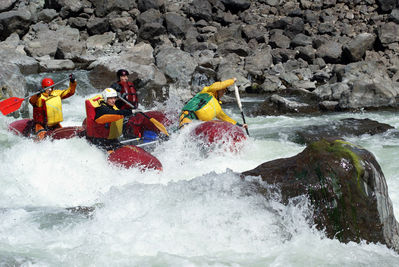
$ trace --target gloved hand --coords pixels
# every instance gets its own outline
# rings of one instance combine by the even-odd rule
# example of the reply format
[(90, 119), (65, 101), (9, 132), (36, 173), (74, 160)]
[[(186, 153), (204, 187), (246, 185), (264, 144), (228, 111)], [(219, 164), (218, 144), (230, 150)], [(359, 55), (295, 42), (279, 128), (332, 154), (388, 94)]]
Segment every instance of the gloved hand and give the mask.
[(128, 116), (132, 115), (132, 110), (128, 109), (125, 109), (121, 110), (122, 115), (124, 116)]
[(70, 82), (73, 83), (75, 82), (75, 78), (74, 74), (70, 74), (69, 76), (70, 78)]

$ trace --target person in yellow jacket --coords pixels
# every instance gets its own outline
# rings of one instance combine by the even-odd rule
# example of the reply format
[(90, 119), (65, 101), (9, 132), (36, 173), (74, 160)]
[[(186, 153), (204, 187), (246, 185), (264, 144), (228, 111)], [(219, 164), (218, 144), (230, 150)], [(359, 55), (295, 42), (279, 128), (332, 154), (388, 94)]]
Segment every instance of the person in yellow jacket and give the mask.
[(220, 99), (225, 93), (228, 87), (232, 85), (236, 82), (236, 78), (232, 78), (221, 82), (216, 82), (209, 86), (204, 87), (201, 91), (190, 100), (187, 103), (183, 108), (180, 116), (179, 123), (179, 129), (193, 120), (209, 121), (215, 118), (246, 128), (247, 128), (247, 124), (242, 125), (237, 122), (224, 113), (221, 107), (221, 103)]
[(77, 83), (73, 74), (70, 74), (70, 81), (69, 88), (65, 90), (55, 90), (52, 86), (55, 82), (50, 78), (44, 78), (42, 81), (42, 91), (39, 93), (30, 97), (29, 102), (33, 107), (33, 111), (34, 131), (36, 135), (36, 140), (42, 140), (46, 135), (47, 131), (62, 127), (60, 123), (63, 121), (62, 105), (61, 100), (69, 97), (74, 95)]

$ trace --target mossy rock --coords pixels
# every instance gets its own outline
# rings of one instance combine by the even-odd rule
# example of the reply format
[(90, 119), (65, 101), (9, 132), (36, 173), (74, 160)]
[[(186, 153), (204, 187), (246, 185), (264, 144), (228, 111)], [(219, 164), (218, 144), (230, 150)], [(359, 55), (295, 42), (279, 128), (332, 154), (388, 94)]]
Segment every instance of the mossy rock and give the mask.
[[(374, 156), (368, 151), (363, 148), (340, 139), (323, 139), (309, 145), (303, 152), (291, 158), (279, 159), (264, 163), (253, 170), (245, 172), (241, 175), (261, 176), (263, 180), (281, 190), (282, 200), (285, 204), (292, 198), (305, 194), (310, 200), (314, 208), (313, 221), (319, 230), (324, 230), (327, 236), (331, 238), (336, 238), (344, 242), (365, 240), (371, 242), (379, 242), (397, 249), (399, 240), (398, 225), (393, 213), (393, 209), (388, 194), (385, 178), (379, 165)], [(265, 189), (259, 184), (259, 191), (268, 197)]]

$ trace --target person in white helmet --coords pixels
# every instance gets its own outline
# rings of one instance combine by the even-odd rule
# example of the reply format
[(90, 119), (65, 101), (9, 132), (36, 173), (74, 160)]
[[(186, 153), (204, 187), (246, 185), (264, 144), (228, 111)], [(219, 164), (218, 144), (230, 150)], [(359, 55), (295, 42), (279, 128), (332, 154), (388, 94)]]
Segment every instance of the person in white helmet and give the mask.
[(122, 133), (123, 121), (124, 116), (132, 115), (132, 110), (129, 109), (119, 110), (115, 105), (117, 97), (117, 92), (112, 88), (106, 88), (102, 93), (85, 101), (87, 118), (86, 119), (86, 139), (97, 146), (106, 150), (113, 150), (123, 145), (118, 140)]

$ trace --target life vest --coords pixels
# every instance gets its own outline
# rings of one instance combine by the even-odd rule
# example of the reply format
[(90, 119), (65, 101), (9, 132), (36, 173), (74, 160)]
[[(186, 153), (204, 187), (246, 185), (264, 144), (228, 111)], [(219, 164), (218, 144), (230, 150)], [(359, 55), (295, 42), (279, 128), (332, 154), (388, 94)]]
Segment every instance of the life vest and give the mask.
[[(136, 90), (132, 82), (123, 82), (119, 81), (118, 83), (121, 87), (121, 89), (120, 93), (123, 98), (128, 101), (136, 108), (138, 107), (138, 99)], [(118, 99), (116, 104), (119, 109), (131, 109), (133, 108), (122, 101)]]
[(199, 93), (193, 97), (183, 108), (182, 110), (184, 111), (188, 111), (191, 117), (194, 112), (196, 118), (203, 121), (207, 121), (211, 120), (216, 117), (216, 116), (221, 109), (220, 104), (219, 104), (217, 99), (210, 94), (208, 93)]
[[(113, 122), (102, 124), (100, 124), (95, 121), (95, 117), (96, 113), (95, 109), (101, 105), (104, 105), (103, 101), (104, 101), (101, 95), (98, 95), (85, 101), (86, 113), (87, 116), (86, 121), (86, 133), (87, 137), (101, 138), (112, 139), (116, 139), (122, 135), (123, 122), (123, 118)], [(118, 111), (118, 108), (114, 106), (113, 108)]]
[(36, 123), (39, 123), (45, 126), (53, 126), (63, 121), (63, 117), (62, 108), (61, 97), (58, 95), (54, 95), (56, 96), (51, 95), (47, 97), (42, 94), (38, 100), (43, 102), (43, 105), (41, 107), (33, 106), (33, 118)]

